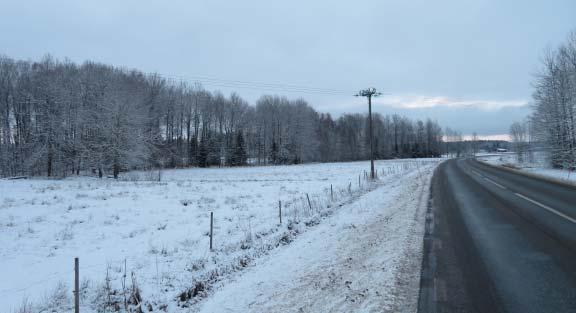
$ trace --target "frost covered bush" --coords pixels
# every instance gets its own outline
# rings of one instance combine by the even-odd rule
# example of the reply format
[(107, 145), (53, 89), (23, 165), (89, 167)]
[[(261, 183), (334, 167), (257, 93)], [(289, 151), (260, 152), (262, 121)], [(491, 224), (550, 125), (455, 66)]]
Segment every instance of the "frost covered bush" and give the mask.
[(66, 241), (71, 240), (74, 238), (74, 234), (71, 226), (70, 225), (69, 225), (64, 226), (66, 227), (56, 234), (56, 239), (60, 241)]
[(24, 298), (21, 305), (20, 306), (17, 310), (16, 313), (33, 313), (33, 307), (31, 302), (26, 298)]
[(63, 307), (68, 306), (70, 303), (69, 290), (67, 285), (63, 282), (59, 282), (53, 290), (51, 294), (47, 297), (46, 302), (46, 310), (52, 312), (56, 312)]

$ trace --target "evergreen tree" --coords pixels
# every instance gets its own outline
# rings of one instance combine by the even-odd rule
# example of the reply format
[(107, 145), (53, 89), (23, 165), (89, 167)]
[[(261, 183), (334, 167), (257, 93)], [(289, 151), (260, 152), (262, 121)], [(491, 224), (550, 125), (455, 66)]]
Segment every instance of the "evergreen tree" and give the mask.
[(278, 146), (274, 140), (272, 143), (272, 146), (270, 152), (270, 163), (273, 164), (278, 164)]
[(191, 140), (190, 141), (189, 154), (188, 159), (189, 157), (188, 164), (191, 166), (197, 166), (200, 164), (198, 163), (199, 153), (198, 140), (196, 136), (192, 136)]
[(207, 143), (207, 151), (208, 153), (207, 158), (207, 162), (209, 166), (220, 166), (221, 164), (221, 155), (222, 155), (220, 147), (219, 139), (216, 134), (212, 136), (208, 136)]
[(231, 163), (232, 166), (242, 166), (247, 164), (247, 155), (244, 146), (245, 145), (243, 136), (241, 131), (238, 131), (236, 139), (235, 146), (234, 150), (232, 154)]
[(207, 140), (205, 136), (202, 136), (202, 138), (199, 145), (197, 162), (199, 167), (207, 167), (208, 165), (208, 153)]

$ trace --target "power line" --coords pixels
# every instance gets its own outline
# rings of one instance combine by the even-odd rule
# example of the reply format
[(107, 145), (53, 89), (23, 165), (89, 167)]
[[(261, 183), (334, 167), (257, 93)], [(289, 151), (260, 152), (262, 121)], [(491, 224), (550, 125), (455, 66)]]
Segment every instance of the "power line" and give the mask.
[(284, 88), (301, 89), (318, 91), (323, 92), (334, 92), (341, 93), (348, 92), (350, 91), (328, 88), (312, 87), (300, 85), (263, 82), (252, 81), (232, 80), (223, 79), (215, 78), (204, 76), (174, 76), (178, 77), (182, 77), (194, 80), (215, 83), (226, 83), (246, 85), (251, 85), (268, 87), (279, 88)]
[(328, 88), (314, 87), (290, 84), (272, 83), (268, 83), (252, 81), (232, 80), (208, 77), (206, 76), (190, 76), (168, 75), (154, 74), (170, 80), (177, 80), (187, 82), (194, 82), (203, 85), (215, 87), (249, 89), (256, 90), (282, 92), (329, 95), (349, 95), (351, 91)]

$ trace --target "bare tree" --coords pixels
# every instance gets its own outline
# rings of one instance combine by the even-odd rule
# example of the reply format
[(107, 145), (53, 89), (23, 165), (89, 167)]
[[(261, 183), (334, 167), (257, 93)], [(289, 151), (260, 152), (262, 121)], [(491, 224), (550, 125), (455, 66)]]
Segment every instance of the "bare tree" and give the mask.
[(517, 156), (517, 161), (522, 164), (525, 160), (524, 156), (525, 156), (527, 144), (527, 130), (525, 124), (518, 122), (514, 122), (510, 127), (510, 137), (512, 141), (514, 150)]
[[(201, 86), (166, 79), (156, 74), (150, 74), (89, 62), (80, 65), (47, 56), (38, 62), (15, 61), (7, 57), (0, 57), (0, 176), (21, 175), (63, 176), (85, 174), (118, 177), (122, 171), (158, 167), (207, 166), (231, 166), (247, 164), (292, 164), (306, 162), (360, 160), (369, 158), (367, 116), (359, 114), (346, 114), (336, 119), (327, 114), (320, 114), (303, 99), (292, 100), (278, 95), (263, 95), (253, 107), (235, 93), (227, 97), (221, 93), (205, 91)], [(414, 121), (398, 115), (386, 116), (375, 114), (373, 120), (375, 138), (374, 151), (377, 158), (418, 157), (440, 156), (442, 147), (442, 128), (434, 121)]]
[(548, 51), (544, 57), (542, 70), (536, 79), (534, 96), (534, 110), (531, 120), (531, 131), (535, 134), (535, 140), (547, 144), (552, 166), (560, 168), (567, 168), (572, 169), (576, 168), (576, 31), (568, 37), (567, 41), (556, 50)]

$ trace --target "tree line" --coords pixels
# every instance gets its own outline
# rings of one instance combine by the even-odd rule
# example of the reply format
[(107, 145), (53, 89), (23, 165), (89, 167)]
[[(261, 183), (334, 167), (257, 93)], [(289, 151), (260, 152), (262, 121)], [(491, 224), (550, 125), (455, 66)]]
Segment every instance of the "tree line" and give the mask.
[(529, 159), (533, 158), (533, 151), (535, 146), (544, 146), (549, 156), (551, 165), (556, 168), (576, 169), (576, 32), (572, 32), (565, 41), (556, 49), (547, 51), (543, 59), (541, 70), (537, 75), (534, 84), (535, 90), (533, 96), (533, 111), (531, 115), (526, 121), (513, 123), (510, 128), (510, 135), (515, 149), (518, 154), (519, 161), (525, 161), (526, 155)]
[[(35, 175), (62, 177), (87, 171), (99, 176), (110, 175), (117, 177), (121, 171), (136, 169), (281, 164), (362, 160), (369, 158), (369, 145), (367, 116), (360, 114), (345, 114), (335, 119), (329, 114), (316, 112), (304, 99), (291, 99), (275, 95), (264, 95), (251, 105), (234, 92), (229, 96), (205, 90), (200, 85), (171, 80), (158, 75), (91, 62), (76, 64), (67, 60), (60, 61), (48, 56), (37, 62), (16, 60), (0, 55), (0, 176)], [(393, 158), (433, 157), (441, 154), (442, 128), (435, 121), (414, 121), (398, 115), (384, 116), (376, 113), (373, 117), (375, 157), (380, 159)]]

